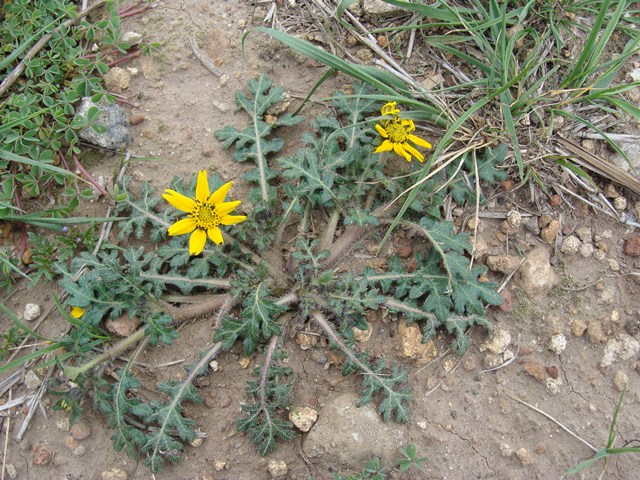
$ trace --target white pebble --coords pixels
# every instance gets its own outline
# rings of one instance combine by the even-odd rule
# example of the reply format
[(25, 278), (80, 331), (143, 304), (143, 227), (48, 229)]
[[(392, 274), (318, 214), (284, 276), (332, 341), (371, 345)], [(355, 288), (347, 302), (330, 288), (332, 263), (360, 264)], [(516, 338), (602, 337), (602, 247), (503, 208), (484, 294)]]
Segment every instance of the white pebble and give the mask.
[(592, 244), (588, 243), (583, 243), (585, 244), (580, 245), (579, 250), (580, 255), (585, 258), (589, 258), (593, 253), (594, 249)]
[(560, 354), (566, 349), (567, 343), (566, 337), (562, 334), (556, 334), (551, 337), (548, 348), (556, 354)]
[(627, 201), (625, 197), (620, 196), (620, 197), (615, 198), (613, 202), (614, 208), (619, 211), (622, 211), (626, 209), (627, 205)]
[(562, 253), (569, 255), (573, 255), (578, 252), (581, 245), (580, 241), (577, 237), (573, 236), (568, 236), (563, 240), (561, 248)]
[(41, 307), (37, 304), (29, 303), (25, 305), (23, 317), (25, 321), (33, 321), (37, 319), (41, 315), (42, 311)]

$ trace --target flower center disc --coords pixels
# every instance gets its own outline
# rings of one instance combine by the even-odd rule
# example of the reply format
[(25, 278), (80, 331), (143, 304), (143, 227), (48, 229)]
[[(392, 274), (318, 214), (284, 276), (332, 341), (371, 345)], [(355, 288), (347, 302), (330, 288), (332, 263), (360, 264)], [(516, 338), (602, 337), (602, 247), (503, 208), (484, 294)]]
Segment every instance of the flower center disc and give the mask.
[(207, 230), (218, 226), (220, 222), (220, 218), (217, 212), (215, 205), (211, 205), (207, 203), (196, 201), (196, 205), (192, 212), (192, 215), (196, 222), (198, 228)]
[(406, 129), (398, 122), (393, 122), (388, 125), (386, 129), (389, 136), (389, 139), (392, 143), (397, 144), (405, 143), (407, 138)]

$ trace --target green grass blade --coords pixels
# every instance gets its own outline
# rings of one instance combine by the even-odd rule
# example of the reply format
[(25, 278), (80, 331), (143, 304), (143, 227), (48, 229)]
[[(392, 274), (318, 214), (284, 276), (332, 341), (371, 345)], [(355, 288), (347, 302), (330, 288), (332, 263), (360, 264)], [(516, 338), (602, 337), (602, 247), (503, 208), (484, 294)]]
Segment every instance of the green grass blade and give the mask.
[[(383, 92), (393, 95), (398, 93), (393, 89), (366, 70), (360, 66), (352, 64), (343, 60), (336, 56), (310, 44), (310, 43), (274, 29), (263, 27), (258, 27), (252, 31), (259, 31), (265, 33), (291, 48), (314, 60), (324, 64), (334, 69), (342, 72), (352, 77), (363, 81), (377, 88)], [(243, 37), (242, 41), (243, 47), (247, 36), (250, 32), (246, 32)], [(398, 80), (393, 77), (395, 82)]]
[(85, 181), (83, 179), (73, 173), (69, 171), (43, 162), (30, 159), (13, 153), (2, 149), (0, 149), (0, 159), (20, 163), (27, 165), (38, 167), (46, 171), (56, 174), (61, 174), (67, 176), (69, 176), (81, 181)]

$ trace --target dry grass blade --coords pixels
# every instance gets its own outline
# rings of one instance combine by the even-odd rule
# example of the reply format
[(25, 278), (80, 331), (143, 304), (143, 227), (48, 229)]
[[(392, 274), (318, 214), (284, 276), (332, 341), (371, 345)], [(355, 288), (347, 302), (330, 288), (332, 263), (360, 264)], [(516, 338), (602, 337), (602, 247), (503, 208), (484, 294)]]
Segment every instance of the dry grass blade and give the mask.
[(572, 436), (584, 444), (593, 451), (596, 452), (599, 450), (597, 449), (585, 440), (578, 435), (573, 432), (558, 421), (550, 415), (545, 412), (514, 396), (507, 393), (505, 393), (505, 396), (537, 412), (546, 417)]
[(590, 170), (602, 176), (627, 188), (640, 195), (640, 181), (628, 173), (616, 166), (609, 163), (597, 156), (587, 151), (580, 146), (569, 140), (562, 138), (557, 141), (562, 147), (574, 155), (573, 160), (582, 167)]

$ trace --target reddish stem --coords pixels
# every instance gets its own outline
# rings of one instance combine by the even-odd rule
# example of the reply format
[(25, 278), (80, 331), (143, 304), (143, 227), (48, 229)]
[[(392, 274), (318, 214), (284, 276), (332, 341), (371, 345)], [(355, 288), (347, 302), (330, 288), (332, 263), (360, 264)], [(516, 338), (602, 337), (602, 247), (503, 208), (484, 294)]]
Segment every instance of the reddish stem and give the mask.
[(79, 161), (76, 154), (73, 154), (73, 157), (76, 167), (90, 183), (92, 183), (99, 192), (106, 197), (109, 196), (108, 192), (88, 173)]
[(139, 7), (141, 4), (139, 1), (138, 3), (128, 6), (117, 12), (117, 14), (120, 18), (121, 17), (124, 15), (125, 15), (134, 9)]
[(66, 158), (61, 150), (59, 150), (58, 153), (60, 157), (61, 161), (67, 170), (71, 171), (71, 170), (66, 159)]
[(149, 5), (143, 7), (136, 10), (130, 10), (124, 14), (120, 15), (122, 19), (134, 16), (138, 14), (144, 13), (145, 11), (149, 9)]
[(133, 59), (139, 57), (142, 53), (140, 49), (136, 49), (117, 59), (109, 63), (108, 64), (109, 68), (112, 68), (114, 66), (119, 65), (119, 64)]
[[(21, 222), (22, 238), (22, 243), (19, 252), (19, 258), (21, 259), (23, 255), (27, 248), (28, 243), (27, 232), (27, 227), (25, 223)], [(22, 211), (22, 207), (20, 199), (19, 189), (16, 189), (15, 196), (16, 205), (18, 209)]]

